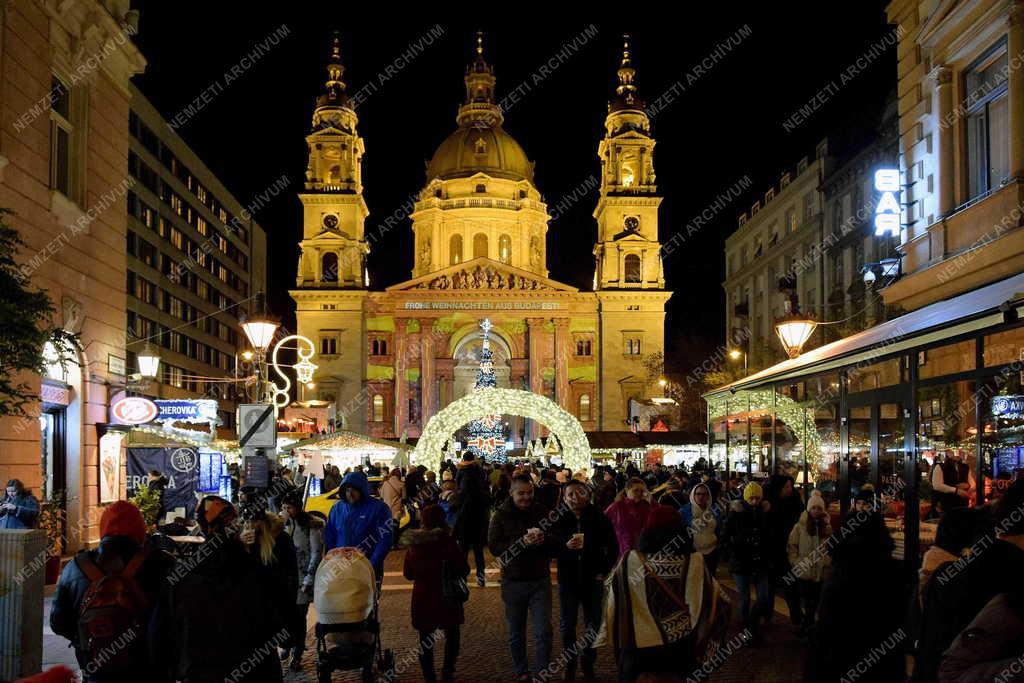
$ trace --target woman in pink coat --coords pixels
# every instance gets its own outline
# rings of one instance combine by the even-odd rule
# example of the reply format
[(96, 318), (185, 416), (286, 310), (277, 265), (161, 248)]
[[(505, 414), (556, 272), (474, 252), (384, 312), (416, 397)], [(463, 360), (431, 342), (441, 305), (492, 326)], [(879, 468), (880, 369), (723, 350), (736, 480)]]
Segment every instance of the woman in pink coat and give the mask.
[(644, 481), (636, 476), (627, 481), (623, 491), (619, 493), (615, 500), (604, 512), (612, 523), (618, 540), (620, 557), (636, 547), (640, 534), (644, 527), (651, 511), (656, 505), (650, 501), (650, 494)]

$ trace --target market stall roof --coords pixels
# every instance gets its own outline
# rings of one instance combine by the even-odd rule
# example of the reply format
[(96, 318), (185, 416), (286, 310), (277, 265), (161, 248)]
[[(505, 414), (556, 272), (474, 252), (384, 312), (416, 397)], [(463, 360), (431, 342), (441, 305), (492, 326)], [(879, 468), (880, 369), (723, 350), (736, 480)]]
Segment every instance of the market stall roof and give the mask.
[(638, 432), (636, 435), (643, 445), (669, 446), (684, 445), (702, 445), (706, 446), (708, 442), (706, 433), (701, 431), (677, 431), (657, 432), (651, 431), (649, 432)]
[(794, 359), (787, 360), (735, 382), (720, 387), (704, 394), (705, 399), (721, 398), (737, 391), (754, 389), (775, 382), (864, 362), (926, 344), (979, 330), (1002, 323), (1005, 317), (1002, 308), (1020, 315), (1024, 306), (1024, 274), (1019, 274), (955, 297), (926, 306), (858, 333), (806, 352)]
[(628, 431), (594, 431), (585, 433), (592, 450), (622, 450), (639, 449), (644, 447), (641, 441), (634, 432)]
[(342, 430), (323, 435), (319, 435), (293, 443), (284, 450), (291, 451), (298, 449), (359, 449), (392, 448), (401, 451), (412, 450), (409, 444), (404, 445), (399, 442), (376, 438), (350, 431)]

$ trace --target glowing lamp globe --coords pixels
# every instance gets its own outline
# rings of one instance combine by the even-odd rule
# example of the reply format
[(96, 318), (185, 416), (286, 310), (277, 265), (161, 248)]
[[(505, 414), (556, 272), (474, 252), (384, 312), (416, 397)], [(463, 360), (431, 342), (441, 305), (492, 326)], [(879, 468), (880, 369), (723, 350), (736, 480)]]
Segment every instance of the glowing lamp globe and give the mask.
[(140, 375), (144, 378), (152, 380), (157, 377), (161, 358), (151, 345), (147, 342), (143, 350), (137, 356), (137, 362)]
[(778, 336), (789, 358), (794, 359), (801, 354), (803, 346), (817, 327), (817, 322), (810, 318), (798, 313), (794, 313), (776, 322), (775, 327)]

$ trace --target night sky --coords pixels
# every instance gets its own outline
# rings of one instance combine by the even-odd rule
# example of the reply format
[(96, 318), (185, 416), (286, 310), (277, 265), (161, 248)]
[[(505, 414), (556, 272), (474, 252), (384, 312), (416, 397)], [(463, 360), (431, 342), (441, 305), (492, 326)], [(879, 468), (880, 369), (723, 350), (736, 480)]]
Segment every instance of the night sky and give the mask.
[[(598, 146), (621, 52), (621, 33), (631, 31), (638, 86), (648, 105), (662, 98), (651, 125), (657, 142), (655, 162), (663, 202), (660, 217), (661, 241), (667, 242), (744, 176), (752, 187), (665, 259), (667, 286), (677, 293), (669, 303), (667, 346), (678, 355), (694, 336), (711, 345), (723, 342), (724, 241), (745, 209), (826, 135), (836, 135), (855, 148), (896, 82), (896, 47), (876, 48), (895, 29), (885, 23), (882, 1), (764, 3), (750, 10), (722, 2), (716, 15), (680, 14), (686, 5), (637, 5), (637, 15), (609, 20), (607, 11), (571, 11), (568, 4), (538, 6), (508, 5), (492, 16), (479, 9), (416, 14), (407, 4), (254, 3), (135, 0), (141, 16), (137, 42), (150, 65), (135, 83), (169, 120), (211, 86), (218, 92), (177, 131), (244, 206), (286, 174), (292, 185), (255, 214), (268, 234), (270, 303), (290, 327), (295, 324), (287, 289), (293, 286), (302, 225), (299, 192), (306, 168), (306, 145), (314, 99), (322, 89), (331, 30), (340, 30), (347, 91), (368, 93), (357, 110), (365, 146), (364, 188), (371, 214), (365, 226), (369, 235), (425, 185), (425, 164), (439, 143), (455, 129), (455, 113), (464, 96), (463, 71), (472, 56), (475, 30), (485, 31), (485, 55), (495, 69), (499, 99), (518, 87), (521, 95), (506, 114), (505, 126), (536, 164), (536, 181), (550, 208), (599, 179)], [(548, 264), (552, 278), (589, 290), (593, 271), (596, 186), (551, 222), (548, 233)], [(414, 240), (408, 218), (374, 243), (369, 259), (372, 288), (379, 289), (410, 278)], [(225, 86), (225, 73), (282, 27), (288, 32)], [(819, 93), (826, 101), (790, 132), (782, 124)], [(563, 58), (546, 78), (539, 70), (562, 50)], [(694, 68), (713, 59), (715, 63), (702, 74)], [(866, 68), (847, 71), (859, 57)]]

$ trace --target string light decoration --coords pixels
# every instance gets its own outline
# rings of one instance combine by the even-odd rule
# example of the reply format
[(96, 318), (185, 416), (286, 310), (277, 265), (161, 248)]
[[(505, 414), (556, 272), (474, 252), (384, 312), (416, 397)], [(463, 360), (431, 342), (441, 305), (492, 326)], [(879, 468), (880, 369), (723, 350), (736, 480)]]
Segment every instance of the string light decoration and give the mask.
[[(482, 457), (488, 461), (501, 464), (507, 462), (505, 443), (507, 439), (500, 414), (488, 414), (477, 420), (472, 421), (468, 427), (467, 448), (477, 457)], [(497, 385), (493, 361), (493, 354), (489, 342), (489, 333), (493, 326), (489, 319), (484, 319), (479, 325), (483, 330), (483, 341), (474, 392), (481, 392), (495, 389)]]
[(434, 415), (428, 422), (411, 455), (411, 463), (421, 464), (433, 471), (438, 471), (443, 457), (443, 449), (457, 430), (466, 424), (492, 414), (526, 417), (546, 426), (562, 445), (562, 455), (565, 465), (575, 471), (591, 472), (591, 449), (581, 424), (577, 418), (546, 397), (526, 391), (514, 389), (495, 388), (485, 391), (475, 391), (452, 403)]
[(279, 411), (290, 403), (291, 380), (284, 374), (278, 361), (278, 353), (285, 343), (291, 340), (298, 341), (296, 349), (299, 360), (295, 365), (291, 366), (295, 371), (299, 382), (306, 384), (312, 380), (314, 373), (318, 366), (309, 360), (316, 354), (316, 348), (314, 344), (309, 338), (295, 334), (283, 338), (274, 346), (271, 365), (274, 370), (283, 381), (283, 387), (278, 386), (277, 382), (268, 379), (266, 389), (266, 402), (275, 405), (275, 411)]

